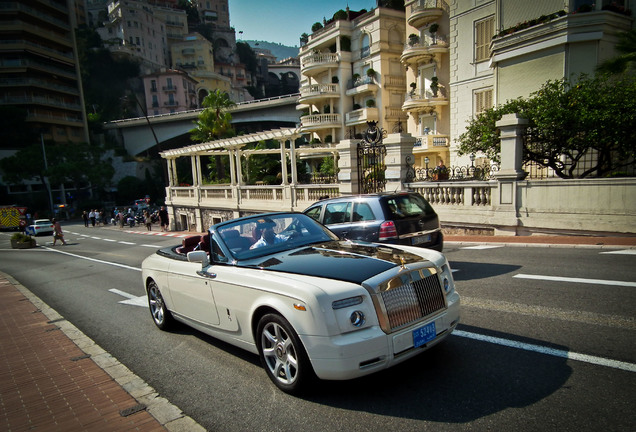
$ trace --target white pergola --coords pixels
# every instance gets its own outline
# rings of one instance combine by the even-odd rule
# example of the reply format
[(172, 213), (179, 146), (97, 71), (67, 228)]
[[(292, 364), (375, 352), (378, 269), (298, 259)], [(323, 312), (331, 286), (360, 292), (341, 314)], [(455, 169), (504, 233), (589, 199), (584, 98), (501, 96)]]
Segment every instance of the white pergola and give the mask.
[[(275, 154), (280, 153), (282, 182), (283, 185), (289, 184), (286, 160), (288, 156), (291, 162), (291, 184), (297, 184), (296, 159), (302, 154), (321, 155), (331, 154), (334, 158), (338, 155), (335, 146), (327, 145), (319, 147), (311, 147), (295, 148), (295, 140), (304, 134), (297, 128), (283, 128), (279, 129), (259, 132), (187, 146), (181, 148), (168, 150), (160, 153), (161, 157), (166, 159), (168, 164), (168, 178), (170, 187), (178, 186), (177, 182), (176, 159), (182, 157), (191, 157), (193, 186), (202, 186), (201, 156), (229, 155), (230, 161), (230, 167), (231, 185), (238, 185), (243, 184), (243, 179), (241, 167), (241, 157), (248, 157), (254, 154)], [(245, 145), (266, 140), (275, 140), (280, 144), (278, 149), (262, 149), (256, 150), (252, 149), (244, 150)]]

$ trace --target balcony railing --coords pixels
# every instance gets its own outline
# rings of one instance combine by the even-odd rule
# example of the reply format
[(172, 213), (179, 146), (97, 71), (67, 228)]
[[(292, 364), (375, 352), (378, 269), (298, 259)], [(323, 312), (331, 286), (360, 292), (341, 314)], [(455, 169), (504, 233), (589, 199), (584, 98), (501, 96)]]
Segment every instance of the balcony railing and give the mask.
[(303, 57), (301, 60), (301, 68), (310, 68), (316, 66), (326, 65), (331, 64), (337, 64), (339, 60), (337, 53), (316, 53)]
[(379, 113), (378, 108), (362, 108), (346, 113), (345, 116), (345, 124), (348, 126), (359, 124), (364, 124), (368, 121), (379, 121)]
[(339, 96), (339, 84), (313, 84), (311, 85), (303, 86), (300, 90), (300, 100), (313, 98), (323, 96)]
[(313, 128), (326, 127), (341, 126), (341, 115), (336, 113), (332, 114), (315, 114), (303, 116), (300, 118), (301, 122), (301, 128)]

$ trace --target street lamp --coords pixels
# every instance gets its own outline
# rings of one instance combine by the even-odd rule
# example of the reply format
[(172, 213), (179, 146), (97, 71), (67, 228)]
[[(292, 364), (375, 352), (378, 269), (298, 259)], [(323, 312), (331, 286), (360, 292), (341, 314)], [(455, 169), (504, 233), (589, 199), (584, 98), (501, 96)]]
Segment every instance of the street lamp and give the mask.
[(430, 160), (428, 157), (425, 157), (424, 161), (425, 163), (425, 172), (426, 172), (425, 176), (427, 176), (424, 178), (428, 179), (428, 167)]
[(471, 168), (473, 168), (474, 167), (475, 155), (474, 153), (471, 153), (469, 156), (471, 163)]

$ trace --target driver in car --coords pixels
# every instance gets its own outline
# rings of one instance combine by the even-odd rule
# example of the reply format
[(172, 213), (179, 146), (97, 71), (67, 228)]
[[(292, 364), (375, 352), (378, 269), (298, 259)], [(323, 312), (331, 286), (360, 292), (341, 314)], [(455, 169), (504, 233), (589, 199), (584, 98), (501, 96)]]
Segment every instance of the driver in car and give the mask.
[(273, 221), (269, 220), (261, 222), (258, 227), (261, 231), (261, 235), (260, 239), (251, 246), (250, 249), (254, 249), (265, 246), (269, 246), (277, 244), (282, 243), (288, 240), (288, 236), (283, 236), (274, 232), (274, 228), (275, 224)]

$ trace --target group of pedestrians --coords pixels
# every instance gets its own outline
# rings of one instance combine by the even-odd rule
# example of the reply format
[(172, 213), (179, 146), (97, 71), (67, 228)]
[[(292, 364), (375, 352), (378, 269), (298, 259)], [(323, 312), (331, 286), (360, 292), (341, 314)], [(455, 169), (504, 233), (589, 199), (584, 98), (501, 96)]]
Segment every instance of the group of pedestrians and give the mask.
[(104, 212), (93, 209), (88, 212), (83, 210), (82, 216), (84, 223), (85, 227), (89, 227), (89, 222), (93, 228), (94, 227), (104, 221)]

